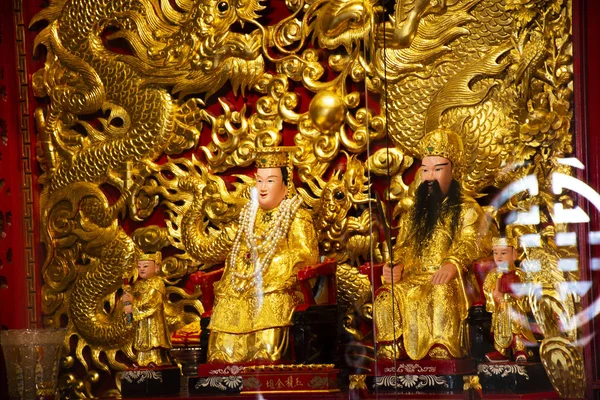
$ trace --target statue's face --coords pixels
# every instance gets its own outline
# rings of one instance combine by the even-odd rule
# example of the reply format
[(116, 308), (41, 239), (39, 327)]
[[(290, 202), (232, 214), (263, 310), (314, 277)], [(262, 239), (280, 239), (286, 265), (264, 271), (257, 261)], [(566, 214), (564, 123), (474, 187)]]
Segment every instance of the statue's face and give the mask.
[(258, 201), (261, 208), (266, 210), (270, 210), (278, 206), (287, 196), (287, 187), (283, 180), (282, 172), (280, 168), (261, 168), (257, 170), (256, 179), (256, 187), (258, 191)]
[(448, 193), (452, 180), (452, 165), (449, 159), (438, 156), (427, 156), (422, 160), (421, 173), (421, 179), (423, 183), (432, 183), (433, 181), (437, 181), (444, 196)]
[(158, 270), (157, 266), (155, 262), (151, 260), (141, 260), (139, 261), (138, 262), (138, 275), (140, 279), (147, 279), (153, 277), (157, 274)]
[(502, 272), (507, 272), (510, 266), (514, 264), (514, 263), (517, 258), (517, 251), (513, 247), (509, 246), (493, 246), (493, 254), (494, 260), (498, 268)]

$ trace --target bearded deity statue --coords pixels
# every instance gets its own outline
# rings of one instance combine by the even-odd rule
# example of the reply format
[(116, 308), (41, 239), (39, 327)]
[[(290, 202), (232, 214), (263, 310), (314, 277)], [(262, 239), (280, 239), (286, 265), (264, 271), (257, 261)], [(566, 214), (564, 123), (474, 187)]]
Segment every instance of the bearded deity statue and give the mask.
[(239, 218), (237, 233), (221, 279), (215, 285), (215, 303), (209, 327), (208, 363), (266, 362), (275, 361), (285, 358), (289, 344), (289, 328), (292, 323), (292, 315), (297, 305), (303, 302), (296, 275), (300, 268), (317, 263), (319, 254), (317, 241), (312, 219), (308, 211), (302, 208), (302, 201), (295, 191), (293, 183), (292, 158), (296, 147), (274, 147), (259, 149), (256, 153), (256, 186), (252, 190), (251, 199), (243, 208)]
[(466, 323), (470, 301), (465, 286), (470, 277), (470, 267), (472, 262), (489, 253), (490, 237), (483, 210), (473, 198), (462, 193), (458, 178), (462, 167), (463, 151), (462, 141), (456, 133), (447, 129), (436, 129), (425, 136), (420, 144), (422, 164), (419, 172), (422, 183), (417, 188), (413, 204), (401, 217), (398, 234), (393, 251), (393, 266), (386, 265), (383, 270), (384, 285), (375, 293), (374, 312), (378, 360), (409, 358), (416, 361), (428, 357), (434, 359), (462, 358), (468, 354)]
[(520, 295), (515, 292), (515, 285), (526, 281), (525, 274), (515, 265), (518, 258), (518, 252), (515, 238), (508, 237), (496, 237), (492, 241), (494, 261), (496, 265), (496, 269), (488, 274), (485, 280), (483, 288), (486, 299), (486, 310), (492, 313), (492, 325), (491, 330), (493, 334), (495, 351), (486, 354), (486, 359), (491, 362), (502, 362), (509, 361), (512, 352), (512, 360), (520, 363), (528, 361), (525, 345), (529, 343), (536, 343), (526, 314), (530, 310), (528, 297)]

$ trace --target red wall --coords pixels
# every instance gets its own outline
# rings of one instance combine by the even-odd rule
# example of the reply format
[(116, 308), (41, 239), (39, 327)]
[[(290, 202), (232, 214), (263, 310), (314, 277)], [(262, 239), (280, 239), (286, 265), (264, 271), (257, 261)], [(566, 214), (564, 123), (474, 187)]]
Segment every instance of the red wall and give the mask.
[(0, 327), (12, 329), (30, 327), (27, 309), (28, 290), (27, 285), (27, 267), (24, 261), (25, 257), (23, 215), (23, 202), (24, 198), (22, 174), (23, 166), (22, 160), (23, 143), (19, 127), (19, 82), (15, 65), (16, 48), (14, 20), (11, 1), (1, 1), (0, 6), (0, 54), (4, 55), (0, 59), (0, 264)]

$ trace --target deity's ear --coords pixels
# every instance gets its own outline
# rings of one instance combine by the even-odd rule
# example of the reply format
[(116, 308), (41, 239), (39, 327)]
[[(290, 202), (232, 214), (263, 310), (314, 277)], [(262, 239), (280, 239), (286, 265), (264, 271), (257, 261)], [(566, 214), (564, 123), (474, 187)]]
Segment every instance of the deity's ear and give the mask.
[(519, 252), (518, 248), (512, 247), (513, 253), (513, 257), (515, 261), (520, 260), (521, 258), (521, 254)]

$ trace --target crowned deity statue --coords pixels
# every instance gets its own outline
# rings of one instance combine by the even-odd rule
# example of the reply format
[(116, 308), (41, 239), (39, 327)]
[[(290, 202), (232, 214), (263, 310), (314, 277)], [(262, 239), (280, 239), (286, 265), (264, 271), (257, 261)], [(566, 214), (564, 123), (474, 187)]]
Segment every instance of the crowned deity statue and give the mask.
[(215, 285), (215, 303), (209, 327), (208, 363), (269, 362), (285, 358), (289, 344), (289, 328), (292, 323), (292, 315), (296, 307), (303, 302), (297, 279), (298, 269), (318, 262), (318, 244), (311, 216), (302, 206), (302, 201), (295, 191), (293, 183), (292, 159), (296, 147), (273, 147), (256, 150), (256, 185), (251, 192), (251, 199), (243, 208), (239, 218), (239, 226), (231, 252), (227, 258), (222, 278)]
[(123, 311), (127, 320), (135, 325), (135, 337), (133, 346), (137, 353), (136, 366), (141, 367), (173, 365), (168, 353), (171, 348), (170, 334), (166, 318), (165, 308), (167, 301), (164, 281), (160, 274), (160, 267), (162, 259), (161, 252), (151, 254), (144, 253), (139, 256), (137, 262), (137, 273), (138, 277), (132, 288), (126, 286), (120, 301), (124, 304)]
[(397, 238), (393, 250), (392, 265), (387, 264), (383, 270), (383, 285), (375, 294), (374, 317), (378, 359), (384, 360), (408, 358), (418, 360), (428, 357), (432, 359), (445, 359), (466, 357), (468, 349), (466, 323), (470, 301), (466, 287), (470, 277), (470, 267), (472, 262), (488, 254), (490, 249), (490, 236), (485, 215), (482, 209), (474, 199), (462, 193), (460, 184), (457, 180), (465, 158), (461, 138), (451, 130), (440, 128), (428, 133), (420, 143), (421, 167), (419, 171), (421, 182), (417, 188), (412, 206), (401, 216)]
[(518, 258), (518, 252), (516, 241), (508, 234), (507, 237), (497, 237), (493, 239), (492, 246), (494, 260), (497, 268), (490, 272), (485, 279), (483, 288), (486, 299), (486, 310), (492, 313), (492, 324), (491, 331), (493, 335), (495, 351), (486, 354), (486, 359), (491, 362), (502, 362), (509, 361), (512, 352), (512, 359), (520, 364), (528, 361), (525, 344), (537, 342), (531, 330), (527, 315), (530, 308), (527, 296), (520, 296), (515, 289), (518, 284), (525, 281), (525, 274), (515, 265)]

